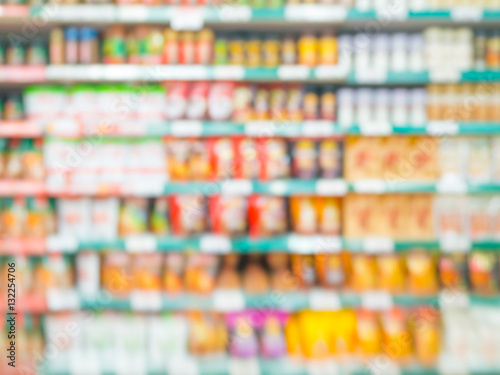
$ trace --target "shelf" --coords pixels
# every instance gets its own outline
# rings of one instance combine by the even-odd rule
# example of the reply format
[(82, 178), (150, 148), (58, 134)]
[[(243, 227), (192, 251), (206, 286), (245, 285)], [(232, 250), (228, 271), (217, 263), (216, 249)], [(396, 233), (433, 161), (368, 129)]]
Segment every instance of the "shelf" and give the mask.
[(372, 237), (361, 239), (352, 239), (338, 236), (289, 234), (270, 238), (251, 238), (247, 236), (236, 238), (210, 234), (194, 237), (179, 237), (175, 236), (159, 237), (148, 234), (107, 240), (91, 239), (82, 240), (72, 237), (63, 237), (56, 235), (40, 239), (6, 239), (0, 240), (0, 255), (15, 255), (20, 254), (39, 255), (53, 252), (74, 253), (85, 250), (96, 251), (125, 251), (133, 253), (155, 252), (188, 251), (221, 254), (232, 252), (243, 254), (254, 252), (266, 253), (271, 252), (283, 252), (305, 254), (336, 252), (343, 250), (354, 252), (379, 253), (404, 252), (417, 248), (426, 249), (430, 251), (457, 252), (467, 252), (473, 250), (479, 250), (500, 251), (500, 240), (487, 240), (475, 241), (465, 238), (457, 238), (438, 240), (396, 240), (386, 237)]
[(394, 193), (407, 194), (498, 194), (500, 190), (500, 181), (487, 183), (469, 182), (460, 179), (446, 180), (440, 180), (433, 182), (382, 179), (362, 180), (349, 182), (341, 178), (335, 179), (314, 179), (310, 180), (288, 179), (265, 181), (239, 180), (172, 182), (160, 182), (156, 179), (150, 181), (145, 173), (141, 182), (134, 184), (118, 184), (96, 183), (89, 185), (82, 184), (74, 185), (49, 185), (41, 181), (19, 180), (0, 180), (0, 197), (25, 196), (39, 196), (62, 197), (87, 196), (105, 197), (110, 196), (124, 196), (157, 197), (178, 194), (201, 194), (207, 196), (223, 194), (246, 196), (253, 194), (281, 196), (311, 195), (320, 196), (344, 196), (349, 192), (361, 194), (390, 194)]
[(396, 135), (428, 135), (443, 136), (466, 135), (500, 135), (500, 122), (466, 122), (444, 121), (429, 121), (421, 125), (401, 125), (382, 122), (373, 122), (365, 124), (342, 125), (334, 121), (322, 120), (288, 121), (275, 121), (271, 120), (242, 122), (224, 121), (180, 120), (171, 121), (161, 120), (122, 120), (115, 124), (111, 124), (103, 131), (98, 120), (88, 120), (83, 122), (70, 118), (60, 118), (54, 121), (48, 120), (31, 121), (27, 120), (15, 121), (0, 121), (0, 138), (33, 138), (45, 136), (61, 138), (81, 138), (98, 135), (105, 137), (125, 137), (130, 138), (156, 136), (197, 137), (224, 136), (244, 136), (260, 138), (271, 137), (282, 137), (289, 138), (302, 137), (325, 138), (349, 135), (377, 136)]
[[(161, 23), (170, 22), (179, 15), (196, 17), (197, 22), (175, 22), (174, 27), (181, 29), (195, 29), (201, 27), (203, 23), (214, 24), (236, 24), (248, 25), (271, 22), (275, 24), (286, 23), (288, 27), (298, 23), (323, 23), (348, 25), (371, 20), (387, 20), (387, 14), (373, 10), (362, 11), (355, 8), (349, 8), (338, 5), (298, 4), (272, 8), (255, 8), (228, 4), (217, 7), (212, 6), (200, 7), (121, 5), (62, 5), (55, 13), (50, 5), (27, 7), (29, 6), (9, 5), (0, 6), (0, 17), (5, 20), (39, 16), (45, 14), (49, 23), (68, 23), (77, 24), (122, 22), (127, 23)], [(389, 15), (391, 24), (399, 24), (408, 23), (419, 24), (460, 22), (465, 23), (485, 23), (498, 21), (500, 17), (500, 11), (484, 9), (477, 7), (458, 6), (450, 10), (427, 10), (419, 11), (403, 9), (399, 12)]]
[(59, 65), (37, 66), (0, 66), (0, 82), (25, 84), (43, 82), (117, 82), (132, 81), (155, 82), (168, 80), (172, 81), (221, 80), (246, 81), (277, 81), (306, 82), (310, 81), (357, 85), (374, 84), (415, 84), (472, 82), (494, 82), (500, 80), (500, 71), (468, 71), (464, 72), (447, 69), (434, 71), (408, 72), (376, 71), (367, 70), (350, 72), (341, 66), (319, 66), (312, 68), (300, 65), (281, 66), (274, 68), (251, 68), (239, 66), (165, 65), (107, 65), (97, 64), (95, 65)]
[(130, 297), (123, 298), (114, 297), (103, 290), (93, 297), (84, 297), (75, 290), (59, 291), (53, 291), (41, 296), (31, 296), (20, 300), (16, 307), (16, 312), (33, 313), (63, 311), (73, 311), (83, 309), (98, 311), (106, 310), (127, 311), (145, 311), (149, 312), (198, 310), (207, 311), (232, 312), (253, 309), (268, 309), (292, 312), (310, 309), (317, 311), (335, 311), (345, 308), (356, 308), (361, 307), (376, 311), (383, 311), (395, 306), (409, 308), (421, 306), (432, 306), (438, 308), (464, 308), (470, 306), (481, 306), (500, 307), (500, 294), (492, 296), (483, 296), (472, 293), (462, 293), (450, 290), (441, 294), (426, 296), (404, 295), (392, 295), (385, 291), (369, 291), (358, 293), (337, 291), (319, 288), (315, 288), (308, 291), (299, 291), (283, 292), (274, 290), (268, 293), (260, 294), (248, 294), (240, 290), (216, 290), (210, 294), (202, 295), (182, 293), (171, 295), (153, 291), (143, 292), (133, 291)]

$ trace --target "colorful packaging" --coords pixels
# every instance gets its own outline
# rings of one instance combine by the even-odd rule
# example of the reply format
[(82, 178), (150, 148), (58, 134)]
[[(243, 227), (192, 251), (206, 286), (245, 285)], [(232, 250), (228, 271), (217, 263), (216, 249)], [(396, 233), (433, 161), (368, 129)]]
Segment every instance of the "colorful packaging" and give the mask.
[(383, 336), (381, 328), (380, 322), (375, 312), (363, 309), (357, 311), (357, 333), (359, 349), (362, 356), (366, 359), (370, 358), (380, 353), (382, 349)]
[(313, 255), (306, 255), (292, 254), (291, 257), (292, 272), (298, 282), (298, 286), (302, 288), (308, 289), (315, 286), (317, 279), (315, 265), (315, 259)]
[(166, 115), (169, 120), (176, 120), (181, 119), (185, 117), (188, 106), (188, 102), (189, 84), (186, 82), (179, 81), (181, 82), (174, 82), (168, 83), (166, 88), (167, 94), (165, 112), (166, 110)]
[(343, 221), (344, 235), (348, 237), (359, 238), (377, 234), (380, 222), (379, 218), (380, 200), (378, 196), (374, 195), (347, 195), (343, 201)]
[(139, 254), (134, 256), (132, 265), (133, 287), (135, 290), (142, 291), (160, 291), (162, 282), (162, 254), (158, 253), (153, 253), (151, 254)]
[(222, 234), (232, 236), (245, 235), (247, 228), (247, 203), (245, 197), (237, 196), (216, 196), (212, 197), (209, 197), (209, 209), (212, 231), (217, 234)]
[(345, 262), (343, 254), (330, 254), (326, 253), (324, 254), (319, 254), (315, 255), (315, 262), (316, 274), (320, 285), (324, 288), (331, 288), (340, 289), (346, 284)]
[(261, 263), (259, 258), (255, 259), (250, 259), (249, 263), (246, 266), (243, 275), (243, 287), (245, 292), (249, 294), (263, 294), (269, 292), (270, 283), (267, 273)]
[(379, 200), (381, 206), (378, 227), (378, 234), (386, 237), (398, 239), (407, 239), (407, 234), (412, 229), (408, 227), (408, 208), (409, 204), (407, 195), (401, 194), (388, 194), (380, 197)]
[(208, 65), (212, 63), (213, 59), (213, 55), (214, 35), (213, 31), (207, 29), (203, 29), (197, 33), (196, 39), (195, 50), (195, 64)]
[(191, 88), (189, 95), (187, 108), (186, 111), (186, 118), (189, 119), (200, 120), (206, 118), (208, 111), (208, 97), (210, 86), (208, 82), (195, 82)]
[(383, 350), (394, 362), (406, 363), (410, 360), (413, 348), (412, 345), (412, 341), (404, 310), (400, 307), (392, 307), (390, 310), (386, 311), (381, 314), (381, 320), (383, 332)]
[(217, 82), (212, 84), (210, 89), (209, 96), (209, 116), (211, 120), (218, 121), (224, 121), (229, 119), (233, 111), (233, 94), (235, 87), (235, 83), (223, 82)]
[(318, 170), (317, 161), (317, 154), (315, 142), (309, 139), (304, 139), (293, 142), (292, 159), (292, 173), (295, 178), (304, 179), (310, 179), (314, 178), (317, 174)]
[(96, 198), (92, 200), (91, 205), (92, 239), (111, 240), (118, 237), (118, 215), (120, 202), (118, 198)]
[(170, 233), (169, 214), (168, 198), (160, 197), (155, 199), (153, 208), (151, 214), (151, 229), (152, 233), (158, 236), (165, 236)]
[(249, 235), (255, 237), (264, 237), (277, 235), (285, 233), (287, 226), (287, 221), (286, 204), (283, 197), (263, 196), (250, 196), (248, 200), (249, 208)]
[(314, 197), (303, 197), (295, 196), (290, 198), (290, 209), (292, 229), (295, 233), (307, 235), (317, 233), (318, 229), (318, 214), (316, 205), (316, 201)]
[(122, 203), (119, 214), (118, 225), (118, 231), (121, 236), (127, 236), (141, 234), (146, 232), (148, 228), (148, 200), (145, 198), (126, 198)]
[(214, 255), (210, 254), (192, 254), (187, 257), (184, 273), (184, 283), (187, 292), (207, 294), (213, 291), (215, 284), (216, 275), (218, 258)]
[(102, 260), (101, 276), (103, 289), (118, 297), (128, 297), (129, 294), (133, 286), (132, 269), (131, 258), (129, 254), (115, 251), (111, 251), (104, 254)]
[(460, 289), (465, 290), (468, 286), (468, 260), (465, 254), (454, 253), (456, 254), (442, 254), (439, 260), (439, 275), (442, 288), (449, 289)]
[(417, 295), (429, 295), (437, 293), (438, 289), (436, 260), (434, 255), (424, 250), (418, 250), (418, 249), (407, 254), (406, 261), (408, 272), (408, 282), (410, 293)]
[(364, 254), (353, 254), (351, 258), (351, 271), (349, 277), (349, 284), (352, 289), (357, 292), (361, 292), (369, 290), (373, 290), (377, 288), (379, 279), (378, 278), (378, 274), (376, 257)]
[(424, 194), (418, 195), (408, 195), (408, 222), (407, 224), (409, 229), (407, 233), (408, 238), (422, 239), (422, 240), (435, 238), (434, 231), (433, 208), (433, 196)]
[(390, 254), (388, 255), (381, 255), (377, 256), (377, 267), (379, 275), (379, 279), (378, 284), (381, 289), (388, 291), (393, 294), (406, 292), (406, 271), (403, 258), (395, 254)]
[(290, 177), (290, 162), (287, 147), (287, 143), (281, 139), (258, 139), (259, 147), (258, 145), (260, 164), (260, 179), (265, 180), (271, 180)]
[(339, 178), (342, 174), (342, 144), (338, 142), (331, 140), (323, 140), (319, 141), (318, 152), (319, 176), (321, 178)]
[(486, 295), (497, 294), (499, 282), (499, 271), (498, 269), (499, 265), (498, 256), (493, 252), (485, 252), (475, 251), (470, 254), (469, 259), (469, 273), (470, 281), (473, 291), (479, 294)]
[(316, 200), (316, 205), (318, 213), (319, 229), (319, 233), (327, 235), (341, 235), (341, 202), (339, 198), (333, 197), (318, 197)]
[(207, 180), (210, 178), (212, 171), (207, 143), (205, 140), (192, 139), (194, 140), (190, 140), (190, 152), (188, 162), (189, 178), (192, 180)]
[(236, 122), (242, 122), (251, 120), (253, 115), (252, 102), (253, 96), (253, 92), (252, 87), (245, 83), (240, 83), (235, 87), (233, 94), (233, 105), (234, 109), (232, 117), (232, 120)]
[(173, 234), (186, 236), (200, 234), (206, 230), (206, 209), (204, 196), (198, 195), (178, 195), (170, 197), (171, 223)]
[(429, 307), (418, 307), (412, 315), (415, 317), (410, 323), (413, 335), (414, 345), (414, 353), (419, 363), (425, 366), (434, 366), (439, 356), (441, 349), (441, 334), (439, 312), (435, 308)]
[(181, 253), (174, 252), (165, 254), (164, 260), (163, 279), (163, 288), (167, 294), (176, 294), (182, 292), (184, 288), (183, 282), (184, 260), (184, 255)]
[(217, 139), (211, 139), (208, 141), (208, 145), (213, 174), (213, 178), (217, 180), (221, 180), (233, 178), (235, 173), (235, 148), (232, 139), (228, 138), (219, 138)]
[(260, 167), (258, 155), (258, 148), (256, 140), (249, 138), (235, 138), (234, 141), (236, 153), (236, 163), (235, 178), (250, 179), (257, 179), (259, 175)]

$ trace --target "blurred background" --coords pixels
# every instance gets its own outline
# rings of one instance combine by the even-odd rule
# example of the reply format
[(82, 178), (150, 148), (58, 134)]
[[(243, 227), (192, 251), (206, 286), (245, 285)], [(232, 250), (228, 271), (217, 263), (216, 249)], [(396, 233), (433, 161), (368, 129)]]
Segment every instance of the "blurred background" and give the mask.
[(491, 0), (186, 0), (46, 1), (0, 0), (0, 269), (2, 374), (141, 375), (342, 375), (346, 374), (425, 375), (500, 374), (500, 0)]

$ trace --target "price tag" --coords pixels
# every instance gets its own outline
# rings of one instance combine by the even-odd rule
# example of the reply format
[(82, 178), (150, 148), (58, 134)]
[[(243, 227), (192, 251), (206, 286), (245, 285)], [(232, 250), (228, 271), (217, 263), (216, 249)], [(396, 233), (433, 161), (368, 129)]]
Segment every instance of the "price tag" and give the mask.
[(155, 181), (147, 181), (141, 182), (143, 183), (139, 182), (132, 184), (127, 184), (122, 187), (123, 195), (132, 195), (142, 197), (156, 197), (161, 196), (164, 190), (165, 185), (166, 181), (161, 182)]
[(334, 291), (329, 290), (317, 289), (313, 289), (309, 294), (309, 302), (311, 310), (324, 311), (335, 311), (340, 310), (342, 306), (339, 294)]
[(47, 132), (51, 134), (56, 136), (77, 137), (81, 135), (81, 128), (79, 123), (75, 119), (67, 118), (60, 118), (62, 119), (57, 119), (53, 121), (49, 124), (47, 128)]
[(130, 252), (140, 253), (145, 252), (155, 252), (158, 248), (156, 239), (153, 235), (147, 234), (137, 235), (130, 236), (125, 239), (125, 249)]
[(144, 76), (145, 72), (143, 67), (139, 66), (129, 65), (115, 65), (111, 66), (98, 67), (98, 69), (102, 69), (102, 79), (110, 81), (125, 80), (137, 80), (145, 78)]
[(356, 71), (355, 76), (357, 82), (360, 83), (385, 83), (387, 80), (387, 70), (376, 69), (373, 70), (360, 70)]
[(345, 196), (348, 190), (348, 186), (345, 180), (341, 179), (319, 179), (316, 183), (316, 191), (317, 195), (324, 196)]
[(229, 361), (229, 375), (261, 375), (258, 360), (254, 358), (250, 359), (231, 358)]
[(375, 375), (401, 375), (401, 370), (398, 364), (392, 361), (391, 362), (387, 356), (386, 360), (375, 363), (371, 366), (370, 367), (370, 374)]
[(250, 195), (253, 191), (253, 186), (251, 181), (247, 180), (230, 180), (224, 181), (221, 185), (221, 189), (222, 195), (240, 195), (246, 196)]
[(203, 131), (203, 127), (202, 122), (198, 121), (189, 121), (175, 121), (171, 122), (171, 129), (170, 127), (171, 134), (177, 137), (183, 137), (200, 136)]
[(459, 131), (459, 127), (458, 123), (451, 121), (428, 121), (426, 129), (428, 134), (433, 135), (439, 136), (444, 135), (457, 135)]
[(224, 5), (220, 8), (219, 13), (219, 19), (223, 22), (247, 22), (251, 20), (252, 16), (252, 11), (251, 7), (247, 6), (241, 6), (231, 5), (227, 4), (229, 5)]
[(292, 65), (290, 66), (280, 66), (277, 72), (278, 78), (282, 80), (303, 80), (309, 78), (310, 72), (310, 68), (306, 66), (298, 65)]
[(481, 21), (483, 18), (483, 9), (479, 7), (471, 6), (453, 6), (451, 10), (450, 16), (453, 21), (457, 21), (462, 22), (462, 21), (475, 22)]
[(355, 192), (362, 193), (373, 193), (378, 194), (383, 193), (387, 191), (387, 187), (385, 181), (381, 180), (361, 180), (353, 183), (353, 188)]
[(441, 194), (465, 194), (468, 189), (467, 183), (461, 178), (457, 176), (449, 175), (451, 176), (446, 176), (440, 179), (436, 184), (436, 191)]
[(117, 17), (119, 21), (126, 22), (144, 22), (148, 20), (149, 16), (149, 9), (147, 6), (137, 5), (121, 5), (117, 7), (118, 11)]
[(334, 134), (334, 123), (329, 121), (323, 121), (319, 120), (317, 121), (305, 121), (303, 124), (302, 132), (304, 136), (311, 137), (326, 137)]
[(168, 375), (199, 375), (200, 373), (197, 361), (191, 357), (186, 356), (184, 357), (177, 356), (167, 359), (167, 371)]
[(172, 10), (171, 28), (175, 30), (192, 30), (194, 31), (202, 29), (204, 21), (203, 7), (174, 7)]
[(240, 290), (237, 289), (233, 290), (215, 290), (212, 295), (213, 303), (213, 307), (216, 311), (227, 312), (240, 311), (245, 308), (245, 299), (243, 294)]
[(307, 375), (336, 375), (341, 374), (338, 365), (334, 361), (330, 360), (314, 360), (312, 361), (307, 361), (306, 363)]
[(188, 65), (184, 66), (180, 65), (163, 65), (158, 67), (155, 71), (151, 73), (151, 80), (188, 80), (192, 81), (197, 80), (204, 80), (209, 78), (209, 70), (206, 66), (198, 65)]
[(440, 248), (443, 252), (450, 253), (457, 252), (461, 253), (470, 251), (472, 247), (470, 239), (468, 237), (457, 235), (452, 235), (450, 236), (443, 236), (440, 240)]
[(315, 243), (315, 247), (314, 253), (339, 253), (342, 249), (342, 241), (340, 237), (336, 236), (317, 236), (317, 243)]
[(82, 20), (95, 22), (99, 21), (100, 22), (110, 22), (115, 20), (115, 7), (111, 5), (89, 5), (87, 4), (82, 6), (78, 6), (79, 9), (77, 10), (78, 20)]
[(276, 126), (274, 122), (270, 121), (253, 121), (245, 123), (245, 134), (252, 137), (273, 137), (276, 133)]
[(70, 375), (102, 375), (102, 370), (101, 370), (98, 356), (94, 355), (86, 355), (81, 351), (71, 351), (70, 359), (69, 363), (70, 369)]
[(46, 240), (46, 247), (48, 252), (67, 252), (72, 253), (77, 251), (78, 247), (78, 242), (76, 238), (72, 236), (49, 235)]
[(245, 75), (245, 69), (240, 66), (217, 66), (213, 68), (213, 77), (218, 80), (240, 80), (244, 79)]
[(361, 299), (361, 303), (364, 308), (371, 310), (386, 310), (392, 307), (393, 304), (391, 295), (385, 291), (373, 291), (369, 292), (362, 293)]
[(160, 292), (152, 291), (132, 291), (130, 298), (131, 307), (133, 311), (160, 311), (162, 307), (162, 296)]
[(335, 5), (302, 4), (286, 5), (284, 16), (286, 20), (295, 21), (312, 21), (310, 22), (341, 21), (346, 20), (348, 12), (346, 7)]
[(319, 236), (312, 236), (291, 234), (287, 239), (287, 247), (290, 252), (295, 253), (306, 254), (310, 254), (314, 253), (317, 248), (318, 243), (319, 244)]
[(431, 69), (429, 73), (429, 77), (431, 82), (440, 83), (452, 83), (461, 81), (462, 74), (459, 70), (450, 68)]
[(470, 298), (468, 293), (451, 289), (446, 289), (440, 292), (439, 299), (439, 304), (442, 309), (451, 308), (468, 308), (470, 305)]
[(215, 235), (203, 235), (200, 239), (200, 251), (208, 253), (223, 254), (228, 253), (232, 250), (232, 244), (230, 238), (225, 236)]
[(66, 290), (52, 289), (47, 290), (47, 304), (50, 311), (73, 310), (78, 310), (80, 307), (80, 301), (77, 291), (72, 289)]
[(371, 122), (367, 122), (359, 124), (361, 134), (368, 136), (381, 136), (388, 135), (392, 134), (393, 128), (389, 122), (369, 121)]
[(394, 252), (394, 242), (392, 238), (382, 237), (368, 237), (363, 240), (363, 248), (366, 253), (387, 253)]
[(318, 79), (325, 80), (338, 79), (342, 79), (347, 78), (348, 70), (346, 65), (319, 65), (314, 70), (314, 76)]
[(269, 189), (270, 194), (275, 195), (282, 196), (286, 193), (288, 189), (288, 185), (287, 182), (283, 181), (274, 181), (270, 182), (268, 186), (269, 186), (268, 191)]

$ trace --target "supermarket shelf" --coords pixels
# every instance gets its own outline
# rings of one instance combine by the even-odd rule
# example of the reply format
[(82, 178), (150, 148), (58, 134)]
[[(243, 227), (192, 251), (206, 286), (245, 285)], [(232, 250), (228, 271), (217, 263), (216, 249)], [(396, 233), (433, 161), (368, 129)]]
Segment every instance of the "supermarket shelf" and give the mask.
[(385, 180), (378, 179), (349, 182), (343, 179), (314, 179), (310, 180), (288, 179), (265, 181), (239, 180), (205, 181), (170, 182), (143, 181), (138, 183), (116, 184), (97, 183), (90, 185), (81, 184), (75, 185), (62, 185), (50, 186), (41, 181), (7, 180), (0, 179), (0, 197), (23, 196), (45, 196), (60, 197), (83, 196), (130, 196), (157, 197), (167, 195), (191, 193), (209, 196), (221, 194), (247, 196), (251, 194), (261, 194), (279, 196), (310, 195), (325, 196), (344, 196), (349, 192), (364, 194), (380, 194), (399, 193), (403, 194), (418, 193), (443, 194), (492, 194), (500, 192), (500, 182), (487, 182), (483, 183), (454, 179), (442, 179), (435, 182), (415, 181), (409, 181), (392, 177)]
[(353, 71), (349, 72), (342, 66), (319, 66), (312, 68), (301, 65), (282, 66), (274, 68), (250, 68), (239, 66), (169, 65), (107, 65), (98, 64), (94, 65), (60, 65), (38, 66), (0, 66), (0, 82), (15, 83), (59, 82), (63, 81), (80, 82), (110, 82), (133, 81), (156, 82), (167, 80), (180, 80), (184, 81), (203, 80), (265, 81), (311, 81), (335, 83), (360, 84), (424, 84), (432, 82), (442, 83), (471, 82), (492, 82), (500, 80), (500, 70), (470, 71), (463, 72), (447, 69), (433, 71), (409, 72), (375, 71), (371, 70)]
[(433, 306), (437, 308), (465, 308), (469, 306), (481, 306), (500, 307), (500, 294), (490, 296), (486, 296), (449, 290), (438, 294), (426, 296), (404, 295), (392, 295), (385, 291), (368, 291), (359, 293), (345, 292), (319, 288), (308, 291), (295, 291), (289, 292), (273, 291), (261, 294), (248, 294), (240, 290), (216, 290), (210, 294), (202, 295), (182, 293), (175, 295), (168, 295), (164, 293), (150, 291), (144, 292), (132, 291), (130, 297), (124, 298), (113, 297), (109, 292), (102, 291), (91, 297), (84, 297), (75, 290), (55, 291), (48, 292), (45, 296), (30, 297), (22, 300), (16, 306), (16, 311), (30, 313), (60, 311), (71, 311), (83, 309), (88, 309), (96, 311), (106, 310), (129, 311), (179, 311), (194, 310), (229, 312), (243, 311), (249, 309), (267, 309), (293, 312), (308, 309), (319, 311), (335, 311), (345, 308), (355, 308), (362, 307), (370, 310), (379, 311), (387, 310), (393, 306), (399, 306), (409, 308), (420, 306)]
[(96, 251), (127, 251), (133, 253), (183, 251), (196, 251), (208, 253), (221, 254), (232, 252), (244, 254), (252, 252), (266, 253), (271, 252), (284, 252), (304, 254), (327, 253), (338, 252), (343, 249), (355, 252), (378, 253), (404, 252), (417, 248), (427, 249), (431, 251), (440, 250), (444, 252), (466, 252), (474, 249), (496, 251), (500, 251), (500, 239), (475, 241), (467, 238), (449, 238), (438, 240), (396, 240), (386, 237), (373, 237), (361, 239), (352, 239), (343, 237), (322, 235), (301, 235), (295, 234), (266, 238), (252, 238), (247, 236), (236, 238), (210, 234), (194, 237), (179, 237), (175, 236), (159, 237), (149, 234), (106, 240), (79, 240), (73, 237), (65, 237), (54, 235), (47, 238), (26, 240), (4, 239), (0, 240), (0, 254), (6, 255), (27, 254), (36, 255), (53, 252), (73, 253), (85, 250)]
[(250, 121), (246, 122), (218, 121), (180, 120), (171, 121), (159, 120), (121, 120), (103, 127), (101, 122), (87, 119), (84, 123), (72, 118), (59, 118), (56, 120), (22, 121), (0, 121), (0, 137), (7, 138), (32, 138), (44, 136), (51, 136), (61, 138), (81, 138), (90, 136), (117, 137), (168, 136), (184, 137), (225, 136), (272, 137), (305, 137), (326, 138), (334, 136), (355, 135), (371, 136), (396, 135), (433, 135), (437, 136), (470, 135), (485, 135), (500, 134), (500, 122), (466, 122), (444, 121), (429, 121), (421, 125), (401, 125), (382, 122), (373, 122), (364, 124), (342, 125), (334, 121), (322, 120), (290, 121)]
[(107, 23), (111, 22), (134, 23), (160, 23), (169, 22), (180, 16), (193, 17), (196, 21), (173, 22), (174, 26), (179, 29), (196, 29), (201, 27), (203, 23), (214, 24), (235, 24), (270, 23), (277, 24), (286, 22), (288, 27), (294, 23), (324, 22), (333, 23), (354, 23), (362, 21), (379, 20), (385, 20), (389, 17), (391, 24), (413, 23), (452, 22), (474, 23), (478, 22), (485, 23), (498, 21), (500, 17), (500, 10), (486, 10), (478, 7), (464, 6), (458, 6), (451, 10), (434, 10), (416, 11), (404, 9), (395, 13), (379, 12), (374, 10), (362, 11), (355, 8), (347, 8), (339, 5), (297, 4), (271, 8), (254, 8), (247, 6), (228, 5), (199, 7), (157, 6), (143, 6), (139, 5), (127, 6), (105, 5), (64, 5), (55, 11), (50, 5), (29, 7), (25, 6), (11, 6), (5, 5), (0, 7), (0, 17), (8, 19), (46, 14), (48, 22), (55, 23)]
[[(138, 373), (150, 375), (163, 375), (186, 374), (178, 369), (190, 368), (189, 374), (206, 375), (240, 375), (244, 374), (261, 375), (316, 375), (320, 374), (353, 375), (364, 375), (378, 373), (408, 375), (441, 375), (458, 373), (445, 370), (440, 371), (438, 367), (405, 366), (400, 368), (396, 365), (384, 362), (384, 367), (377, 367), (376, 373), (368, 366), (362, 366), (361, 361), (344, 363), (333, 360), (303, 361), (293, 358), (271, 359), (240, 359), (223, 356), (208, 359), (184, 358), (175, 358), (160, 368), (151, 368), (138, 370)], [(460, 374), (467, 375), (494, 375), (500, 373), (500, 369), (493, 368), (468, 370), (460, 366)], [(49, 362), (42, 373), (48, 375), (69, 375), (74, 374), (69, 363), (67, 369), (53, 368)], [(93, 374), (102, 374), (111, 375), (123, 373), (123, 370), (115, 370), (112, 363), (105, 364), (110, 367), (97, 372), (92, 371)], [(133, 361), (129, 360), (131, 367)], [(377, 372), (380, 370), (388, 372)], [(86, 360), (80, 358), (82, 362)]]

